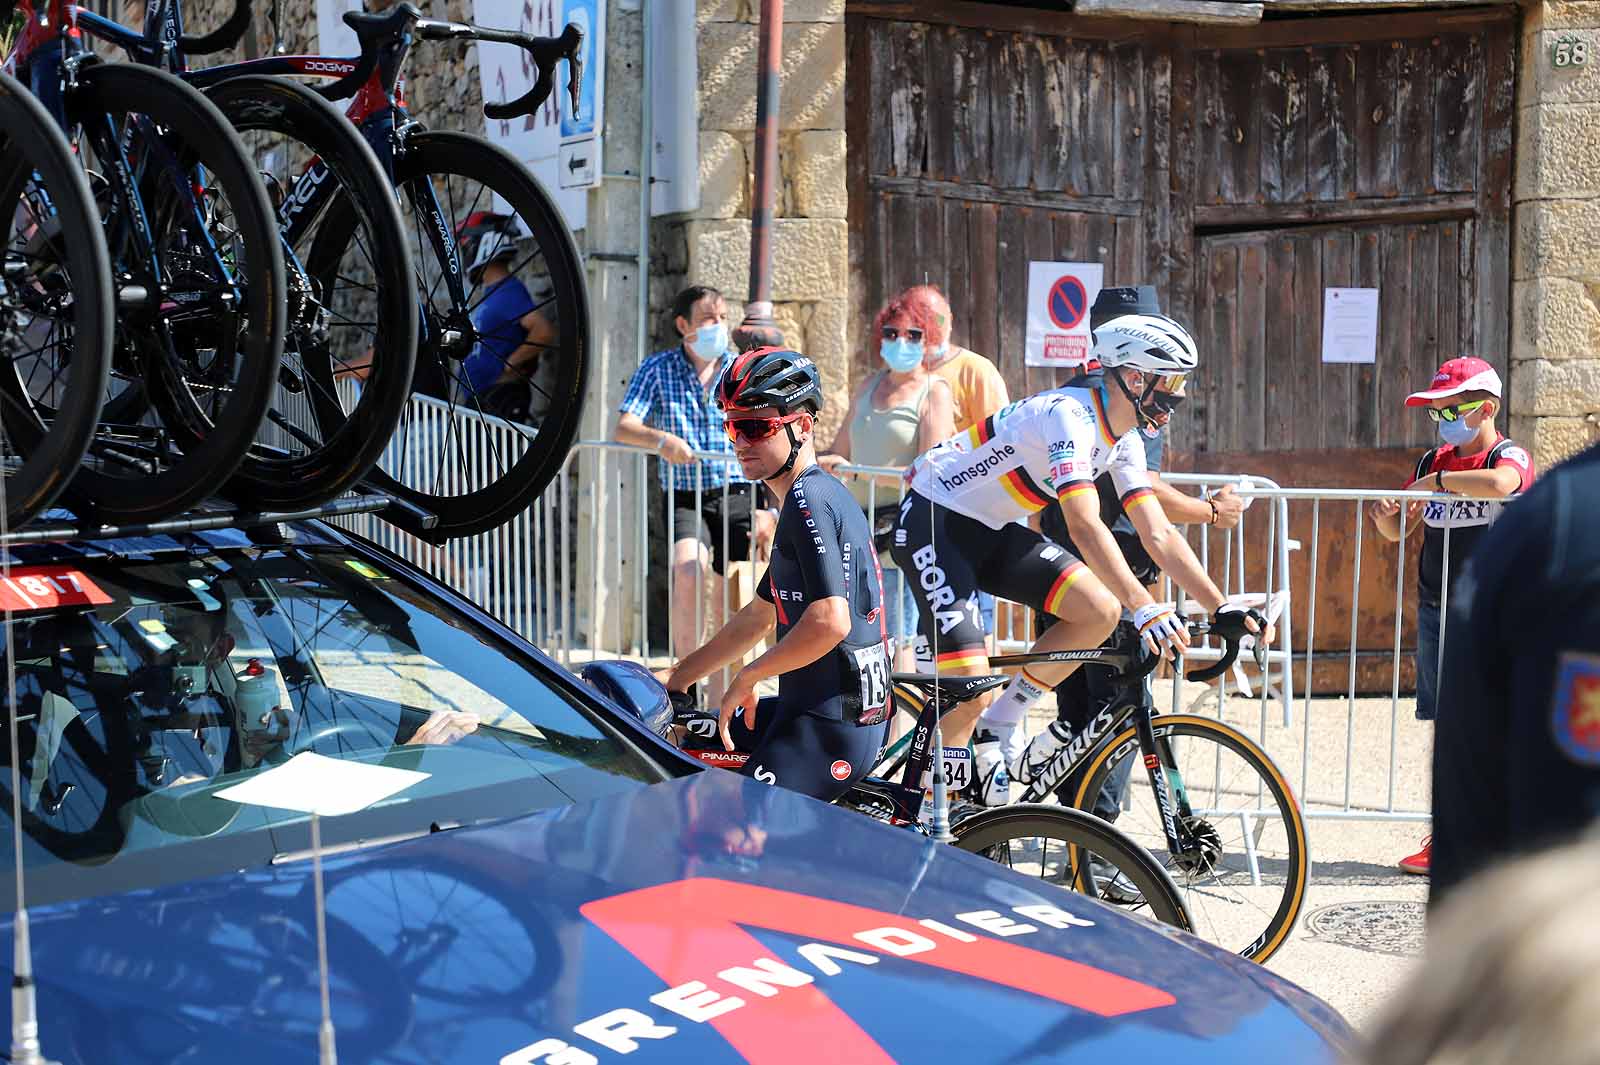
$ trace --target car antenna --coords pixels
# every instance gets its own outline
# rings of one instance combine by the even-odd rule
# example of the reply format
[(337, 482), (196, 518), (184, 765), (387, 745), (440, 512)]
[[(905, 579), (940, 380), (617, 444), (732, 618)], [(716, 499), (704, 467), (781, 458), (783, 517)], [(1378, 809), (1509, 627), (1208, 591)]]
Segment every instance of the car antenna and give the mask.
[(311, 813), (311, 833), (319, 982), (322, 1014), (318, 1032), (319, 1054), (319, 1065), (337, 1065), (335, 1030), (331, 1015), (326, 933), (324, 884), (322, 875), (320, 821), (317, 811), (313, 809)]
[[(43, 1055), (40, 1042), (36, 990), (34, 981), (28, 916), (25, 900), (25, 870), (22, 851), (20, 766), (15, 671), (13, 618), (10, 602), (7, 597), (3, 602), (5, 637), (4, 651), (11, 768), (11, 785), (16, 906), (14, 918), (14, 949), (12, 991), (12, 1035), (8, 1060), (15, 1065), (53, 1065)], [(9, 534), (5, 477), (0, 474), (0, 542)], [(0, 580), (9, 585), (11, 581), (11, 548), (0, 548)]]

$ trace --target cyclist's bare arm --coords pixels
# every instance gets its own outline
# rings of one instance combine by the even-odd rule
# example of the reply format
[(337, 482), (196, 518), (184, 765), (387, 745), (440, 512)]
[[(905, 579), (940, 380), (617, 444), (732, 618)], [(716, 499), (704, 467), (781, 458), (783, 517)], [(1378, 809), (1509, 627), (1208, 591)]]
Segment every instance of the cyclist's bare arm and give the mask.
[[(1098, 493), (1084, 492), (1062, 498), (1060, 504), (1069, 534), (1085, 564), (1126, 609), (1132, 612), (1155, 601), (1133, 574), (1113, 536), (1100, 517)], [(1139, 519), (1134, 517), (1136, 528)]]
[(672, 670), (664, 682), (669, 690), (680, 692), (712, 673), (740, 659), (774, 630), (776, 623), (776, 609), (771, 603), (756, 596), (732, 617), (708, 642), (683, 658)]
[(1209, 612), (1215, 612), (1226, 600), (1199, 562), (1186, 540), (1170, 522), (1159, 506), (1144, 505), (1133, 508), (1129, 517), (1152, 560), (1191, 597), (1198, 601)]
[(810, 665), (838, 646), (851, 632), (851, 621), (848, 601), (843, 596), (830, 596), (810, 603), (795, 624), (772, 648), (739, 671), (730, 682), (723, 696), (719, 712), (719, 732), (726, 750), (736, 749), (729, 728), (732, 717), (742, 709), (747, 727), (754, 729), (757, 700), (754, 687), (760, 682)]

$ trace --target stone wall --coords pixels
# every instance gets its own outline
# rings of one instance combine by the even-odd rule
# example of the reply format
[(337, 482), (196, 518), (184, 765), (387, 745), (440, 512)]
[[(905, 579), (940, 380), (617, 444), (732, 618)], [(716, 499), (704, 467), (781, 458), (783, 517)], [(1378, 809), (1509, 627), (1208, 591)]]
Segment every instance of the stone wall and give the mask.
[[(1509, 403), (1512, 434), (1528, 444), (1542, 470), (1600, 439), (1600, 0), (1550, 0), (1527, 5), (1523, 26), (1518, 95), (1512, 341)], [(1554, 67), (1551, 52), (1556, 40), (1571, 34), (1587, 45), (1588, 62), (1581, 66)]]
[[(822, 372), (828, 397), (820, 438), (830, 439), (847, 406), (850, 371), (845, 173), (843, 0), (791, 0), (786, 4), (782, 46), (778, 199), (773, 246), (773, 298), (777, 320), (787, 343), (813, 357)], [(758, 6), (753, 0), (700, 0), (698, 7), (701, 205), (696, 212), (657, 221), (652, 232), (652, 319), (659, 345), (676, 342), (667, 311), (673, 294), (686, 283), (712, 284), (726, 292), (735, 324), (741, 319), (749, 282), (750, 215), (753, 175)]]

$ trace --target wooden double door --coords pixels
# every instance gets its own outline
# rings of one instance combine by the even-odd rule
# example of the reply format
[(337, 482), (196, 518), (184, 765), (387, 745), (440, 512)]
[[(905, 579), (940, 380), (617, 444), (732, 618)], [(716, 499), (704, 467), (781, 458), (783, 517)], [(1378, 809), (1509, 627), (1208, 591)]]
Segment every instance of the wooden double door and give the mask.
[[(1470, 352), (1506, 371), (1510, 313), (1510, 199), (1516, 17), (1514, 8), (1280, 20), (1242, 29), (1109, 21), (1006, 6), (937, 0), (917, 4), (851, 0), (847, 8), (847, 93), (852, 293), (862, 332), (857, 374), (870, 370), (875, 346), (864, 333), (875, 309), (898, 289), (929, 279), (950, 293), (958, 341), (995, 359), (1015, 396), (1055, 384), (1061, 371), (1025, 367), (1023, 350), (1029, 260), (1100, 261), (1108, 284), (1154, 284), (1166, 309), (1194, 329), (1203, 360), (1171, 441), (1177, 468), (1257, 472), (1287, 484), (1398, 485), (1433, 430), (1402, 404), (1444, 358)], [(1378, 352), (1372, 365), (1321, 362), (1323, 289), (1374, 286), (1381, 292)], [(1393, 594), (1396, 552), (1376, 553), (1368, 543), (1359, 609), (1376, 634), (1393, 615), (1366, 586)], [(1353, 562), (1353, 521), (1322, 527), (1322, 584), (1332, 588)], [(1322, 604), (1339, 615), (1353, 605), (1346, 578), (1344, 601)]]

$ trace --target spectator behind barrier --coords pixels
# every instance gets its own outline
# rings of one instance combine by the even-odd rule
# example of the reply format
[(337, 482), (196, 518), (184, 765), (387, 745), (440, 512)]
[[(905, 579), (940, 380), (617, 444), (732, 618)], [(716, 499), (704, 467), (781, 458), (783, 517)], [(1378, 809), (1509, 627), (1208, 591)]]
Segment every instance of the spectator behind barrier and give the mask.
[[(1406, 506), (1405, 529), (1408, 536), (1421, 524), (1423, 540), (1417, 565), (1417, 588), (1416, 717), (1430, 721), (1436, 716), (1442, 622), (1440, 609), (1445, 587), (1445, 529), (1450, 529), (1448, 572), (1452, 596), (1466, 559), (1503, 507), (1496, 500), (1527, 489), (1535, 476), (1529, 453), (1496, 431), (1494, 419), (1501, 406), (1501, 378), (1485, 360), (1462, 356), (1443, 363), (1428, 389), (1408, 395), (1406, 406), (1427, 408), (1443, 444), (1424, 453), (1405, 487), (1465, 497), (1460, 501), (1411, 501)], [(1391, 499), (1374, 502), (1369, 510), (1378, 533), (1393, 543), (1401, 538), (1400, 502)], [(1404, 872), (1429, 876), (1431, 861), (1431, 839), (1427, 837), (1418, 852), (1398, 862)]]
[[(938, 287), (927, 284), (911, 287), (895, 297), (895, 301), (902, 301), (927, 323), (924, 344), (924, 366), (945, 380), (952, 390), (955, 432), (960, 433), (998, 411), (1010, 402), (1007, 386), (995, 363), (985, 356), (952, 343), (955, 325), (950, 304)], [(984, 632), (990, 636), (991, 652), (995, 627), (995, 598), (987, 592), (979, 592), (978, 601)]]
[(1593, 976), (1594, 958), (1600, 954), (1600, 926), (1593, 917), (1600, 908), (1600, 842), (1591, 839), (1500, 866), (1467, 881), (1431, 918), (1424, 960), (1372, 1029), (1359, 1065), (1588, 1065), (1600, 1059), (1600, 983)]
[[(673, 321), (681, 344), (649, 356), (634, 374), (621, 405), (614, 440), (647, 448), (661, 456), (660, 479), (672, 512), (671, 577), (670, 605), (677, 658), (699, 646), (702, 637), (696, 626), (697, 605), (708, 582), (708, 568), (715, 573), (713, 603), (724, 604), (727, 562), (745, 557), (754, 548), (757, 559), (765, 559), (776, 525), (776, 513), (762, 508), (758, 487), (739, 474), (713, 389), (732, 357), (725, 299), (711, 286), (693, 285), (679, 292), (673, 303)], [(696, 460), (696, 451), (727, 453), (730, 461)], [(727, 524), (727, 543), (722, 543), (724, 520)], [(719, 619), (706, 617), (716, 627)], [(730, 485), (726, 498), (721, 488)]]
[[(832, 473), (847, 462), (869, 466), (907, 467), (922, 452), (955, 435), (951, 387), (945, 379), (923, 367), (929, 318), (926, 307), (897, 297), (878, 312), (871, 334), (883, 368), (868, 377), (856, 394), (830, 450), (817, 460)], [(883, 574), (889, 631), (897, 639), (896, 667), (908, 671), (915, 665), (909, 642), (917, 632), (918, 612), (915, 597), (888, 553), (899, 504), (898, 478), (877, 481), (875, 496), (870, 478), (855, 477), (848, 482), (849, 489), (871, 519)]]

